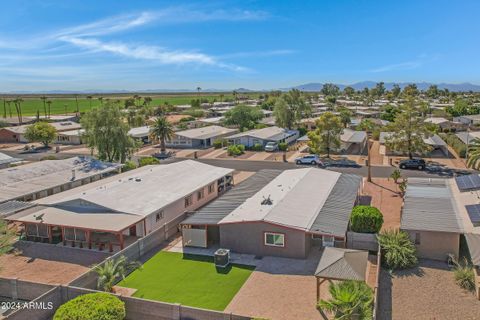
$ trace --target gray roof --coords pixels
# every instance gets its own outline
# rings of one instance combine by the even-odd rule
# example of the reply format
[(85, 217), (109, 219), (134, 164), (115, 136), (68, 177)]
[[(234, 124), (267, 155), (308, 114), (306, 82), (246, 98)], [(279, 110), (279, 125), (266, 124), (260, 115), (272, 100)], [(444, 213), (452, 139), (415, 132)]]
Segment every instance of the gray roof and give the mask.
[(282, 172), (279, 170), (261, 170), (232, 188), (223, 195), (206, 205), (182, 222), (182, 224), (203, 225), (215, 225), (221, 220), (242, 204), (245, 200), (251, 197)]
[(7, 217), (18, 212), (31, 207), (35, 206), (35, 203), (12, 200), (4, 203), (0, 203), (0, 217)]
[(267, 140), (278, 141), (284, 139), (289, 136), (297, 134), (299, 132), (296, 130), (291, 130), (280, 128), (275, 126), (268, 127), (259, 129), (255, 129), (243, 132), (230, 136), (229, 139), (233, 139), (238, 138), (249, 136), (255, 138), (263, 140)]
[(433, 231), (444, 232), (463, 233), (462, 225), (454, 203), (453, 196), (449, 186), (445, 179), (409, 178), (406, 193), (404, 199), (404, 205), (402, 209), (401, 229), (410, 230)]
[(7, 164), (15, 162), (21, 161), (21, 159), (11, 157), (5, 154), (0, 152), (0, 165), (5, 164)]
[(341, 141), (349, 143), (362, 143), (366, 140), (367, 136), (366, 132), (362, 131), (356, 131), (347, 128), (343, 130), (343, 132), (340, 137)]
[(351, 211), (354, 205), (362, 179), (361, 177), (353, 174), (347, 174), (343, 173), (338, 179), (337, 182), (333, 188), (316, 218), (311, 226), (309, 231), (313, 233), (330, 234), (339, 237), (344, 237), (348, 228)]
[(214, 125), (210, 125), (212, 126), (208, 126), (197, 128), (180, 131), (175, 132), (175, 135), (185, 137), (191, 139), (207, 139), (236, 133), (239, 130), (235, 129), (225, 128), (225, 127)]
[(315, 272), (315, 276), (325, 278), (340, 280), (348, 280), (365, 281), (368, 261), (368, 251), (363, 251), (348, 249), (329, 247), (325, 247), (321, 256), (319, 263)]
[(470, 255), (473, 264), (477, 266), (480, 266), (480, 234), (468, 233), (466, 233), (465, 236), (467, 242)]

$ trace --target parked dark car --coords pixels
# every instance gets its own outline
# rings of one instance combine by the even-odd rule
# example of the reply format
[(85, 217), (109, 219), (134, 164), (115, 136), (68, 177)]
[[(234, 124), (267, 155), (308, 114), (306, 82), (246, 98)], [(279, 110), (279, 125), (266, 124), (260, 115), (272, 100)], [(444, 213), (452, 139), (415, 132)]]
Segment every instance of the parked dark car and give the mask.
[(413, 169), (424, 170), (426, 166), (425, 160), (421, 159), (408, 159), (400, 161), (399, 166), (402, 169)]

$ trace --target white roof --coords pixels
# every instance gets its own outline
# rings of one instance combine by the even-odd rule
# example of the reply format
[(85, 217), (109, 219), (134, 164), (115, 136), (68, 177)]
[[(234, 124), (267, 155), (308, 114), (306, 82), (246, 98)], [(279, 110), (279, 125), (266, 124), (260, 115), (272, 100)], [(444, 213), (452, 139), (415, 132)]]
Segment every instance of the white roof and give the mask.
[(212, 126), (208, 126), (181, 131), (175, 132), (175, 135), (185, 137), (191, 139), (206, 139), (224, 135), (237, 132), (237, 129), (231, 129), (220, 126), (214, 125), (210, 125)]
[(429, 117), (424, 120), (424, 122), (429, 123), (437, 124), (437, 125), (450, 122), (449, 121), (449, 120), (442, 117)]
[(58, 133), (58, 135), (67, 136), (80, 136), (86, 131), (83, 129), (74, 129), (76, 130), (63, 131)]
[(146, 216), (167, 206), (172, 203), (193, 193), (199, 189), (234, 171), (230, 169), (212, 166), (191, 160), (187, 160), (170, 164), (146, 166), (118, 175), (41, 199), (37, 200), (36, 203), (49, 205), (63, 203), (70, 201), (86, 201), (114, 211), (133, 214), (142, 216)]
[[(122, 165), (104, 162), (87, 157), (74, 157), (69, 159), (59, 160), (46, 160), (0, 170), (0, 203), (34, 193), (38, 192), (73, 181), (80, 180), (97, 174), (111, 172), (116, 170)], [(75, 170), (75, 179), (72, 181), (72, 170)]]
[(208, 118), (198, 119), (198, 122), (207, 123), (220, 123), (224, 118), (224, 116), (219, 116), (221, 117), (212, 117)]
[(267, 128), (257, 129), (251, 130), (236, 134), (229, 137), (231, 139), (243, 137), (248, 136), (264, 140), (274, 140), (278, 138), (278, 141), (282, 139), (287, 135), (299, 132), (295, 130), (291, 130), (280, 128), (276, 126), (266, 127)]
[[(320, 211), (341, 174), (336, 172), (321, 169), (311, 168), (299, 169), (286, 170), (279, 175), (253, 196), (247, 200), (219, 222), (219, 224), (261, 221), (277, 224), (307, 231), (311, 226)], [(272, 204), (261, 204), (267, 198), (271, 200)]]
[[(81, 129), (81, 124), (71, 121), (64, 121), (60, 122), (50, 122), (49, 124), (53, 126), (57, 131), (65, 131), (77, 129)], [(24, 134), (26, 131), (27, 127), (31, 125), (32, 124), (27, 124), (29, 125), (24, 125), (9, 127), (3, 128), (5, 129), (12, 132), (20, 134)]]
[(133, 136), (131, 137), (139, 138), (147, 136), (150, 134), (150, 127), (148, 126), (143, 126), (141, 127), (131, 128), (128, 133), (128, 135)]

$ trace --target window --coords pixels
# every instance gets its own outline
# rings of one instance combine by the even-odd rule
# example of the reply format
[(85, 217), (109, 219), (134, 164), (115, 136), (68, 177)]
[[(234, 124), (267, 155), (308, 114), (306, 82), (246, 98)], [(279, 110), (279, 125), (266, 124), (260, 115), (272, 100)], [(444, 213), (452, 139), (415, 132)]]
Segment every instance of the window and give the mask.
[(213, 183), (209, 185), (208, 188), (208, 193), (210, 194), (214, 192), (215, 190), (215, 183)]
[(165, 212), (161, 211), (157, 213), (156, 216), (156, 222), (157, 222), (162, 219), (164, 218), (164, 213)]
[(421, 243), (421, 234), (419, 233), (415, 233), (415, 242), (414, 240), (415, 245), (420, 245)]
[(204, 190), (202, 189), (198, 191), (197, 192), (197, 200), (200, 200), (204, 198)]
[(193, 199), (192, 195), (188, 195), (190, 196), (185, 197), (185, 208), (186, 208), (192, 205), (193, 203)]
[(285, 234), (267, 232), (265, 234), (265, 241), (264, 239), (265, 245), (269, 246), (284, 247), (285, 245)]

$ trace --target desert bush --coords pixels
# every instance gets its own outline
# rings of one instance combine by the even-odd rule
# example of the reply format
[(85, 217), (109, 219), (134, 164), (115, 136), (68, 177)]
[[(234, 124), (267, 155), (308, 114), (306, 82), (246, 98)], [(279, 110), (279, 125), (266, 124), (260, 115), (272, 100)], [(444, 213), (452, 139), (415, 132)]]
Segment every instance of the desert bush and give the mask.
[(403, 269), (415, 266), (418, 262), (416, 254), (416, 248), (406, 232), (398, 230), (388, 230), (380, 233), (377, 238), (382, 251), (382, 260), (384, 265), (388, 268), (394, 270), (399, 269)]
[(450, 261), (453, 265), (453, 269), (455, 281), (457, 285), (466, 290), (471, 291), (475, 289), (475, 275), (474, 270), (472, 264), (469, 263), (465, 257), (462, 262), (460, 262), (452, 256), (450, 256)]
[(139, 159), (139, 167), (145, 166), (148, 165), (152, 165), (159, 164), (160, 162), (157, 158), (151, 157), (144, 157)]
[(243, 154), (245, 150), (245, 146), (243, 145), (230, 145), (227, 149), (228, 155), (231, 156), (238, 156)]
[(366, 233), (377, 233), (381, 229), (383, 222), (383, 216), (379, 209), (371, 206), (360, 205), (354, 207), (350, 219), (350, 224), (351, 230), (355, 232)]

